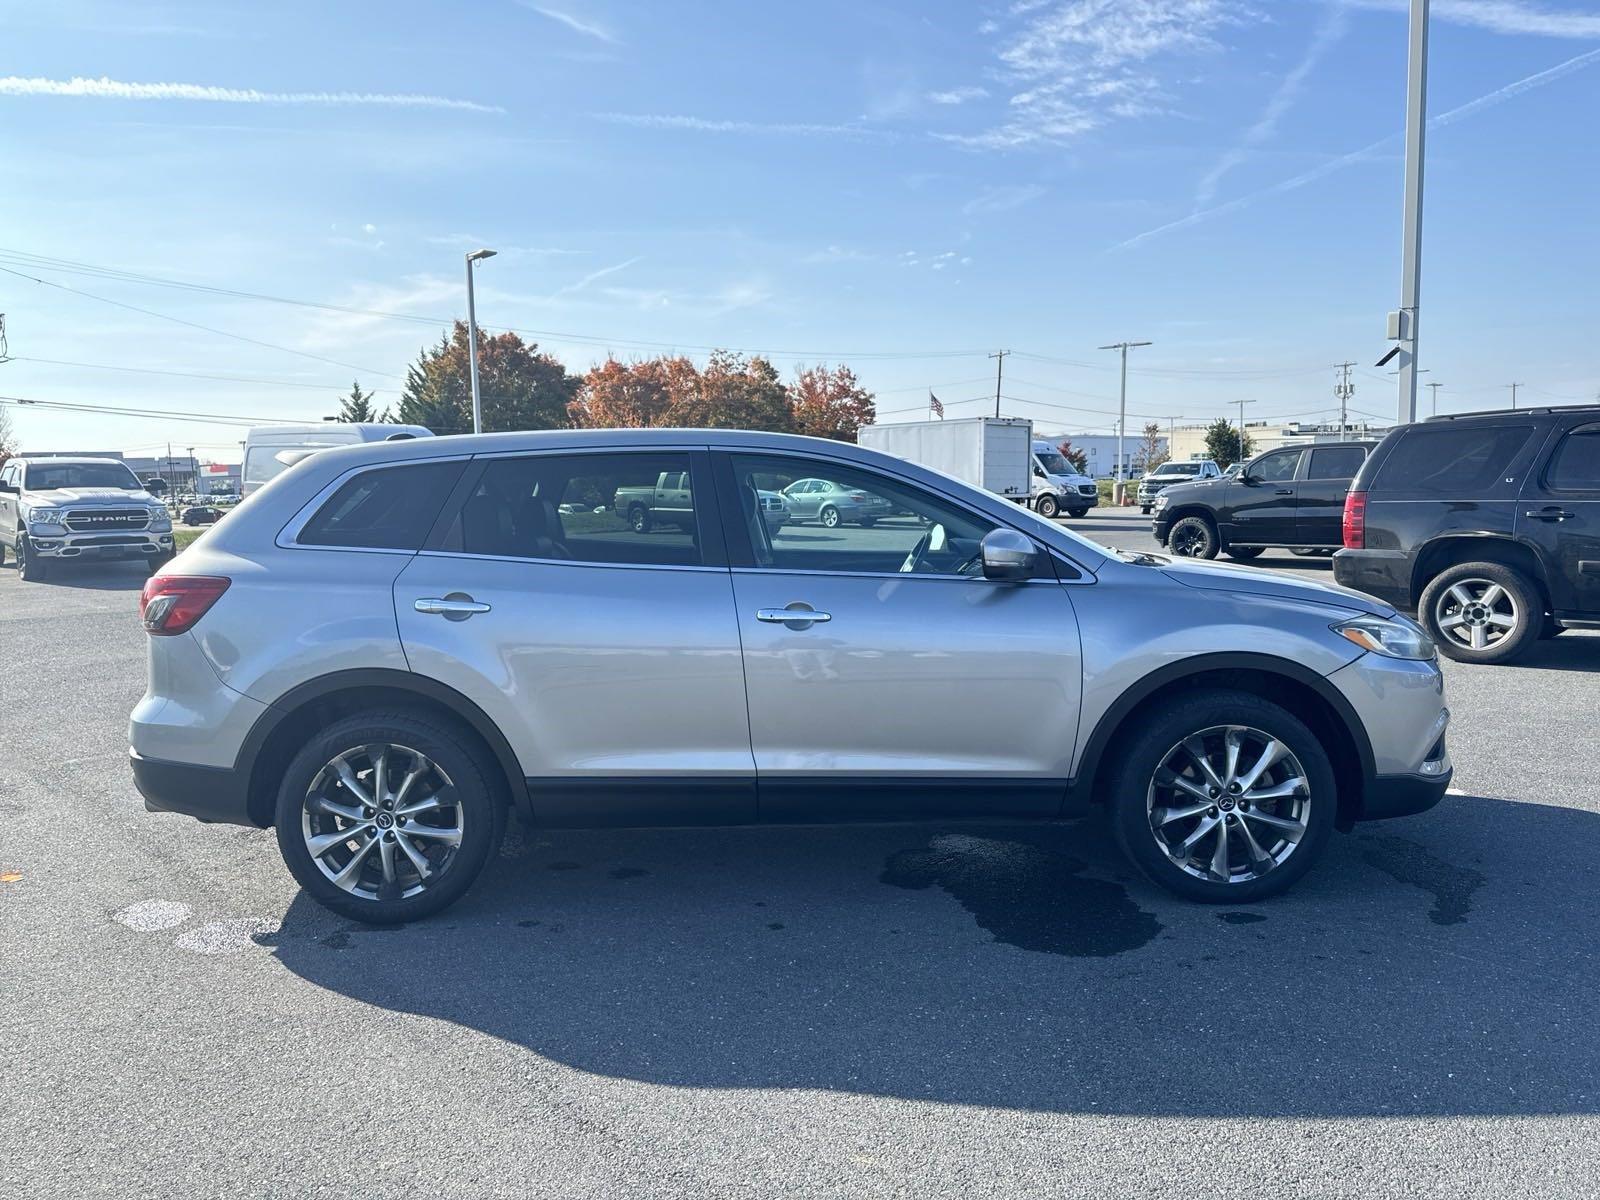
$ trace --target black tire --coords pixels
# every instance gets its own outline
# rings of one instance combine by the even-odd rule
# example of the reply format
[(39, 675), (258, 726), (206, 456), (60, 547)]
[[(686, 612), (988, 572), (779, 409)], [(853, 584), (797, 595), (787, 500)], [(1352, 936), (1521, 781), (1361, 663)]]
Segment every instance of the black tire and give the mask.
[(173, 554), (155, 554), (146, 556), (146, 561), (151, 574), (155, 574), (175, 557)]
[[(426, 714), (397, 710), (377, 710), (344, 718), (320, 732), (291, 759), (279, 787), (275, 813), (277, 840), (286, 864), (303, 889), (324, 906), (345, 917), (370, 924), (391, 925), (417, 920), (442, 910), (465, 894), (500, 845), (506, 822), (506, 806), (492, 781), (498, 768), (478, 744), (457, 725)], [(411, 896), (369, 896), (346, 890), (329, 879), (313, 858), (305, 840), (306, 804), (311, 786), (337, 756), (377, 744), (404, 747), (427, 756), (449, 782), (439, 793), (449, 793), (461, 830), (461, 841), (433, 881)], [(358, 879), (370, 874), (364, 864), (358, 871)], [(377, 845), (378, 832), (374, 828), (371, 844)], [(424, 839), (414, 836), (414, 844), (425, 845)], [(368, 852), (368, 861), (382, 859)], [(392, 842), (395, 833), (382, 835)]]
[(1059, 509), (1055, 496), (1046, 494), (1040, 496), (1035, 503), (1035, 509), (1038, 515), (1047, 519), (1052, 519), (1057, 516)]
[[(1119, 741), (1108, 761), (1115, 763), (1106, 791), (1110, 822), (1118, 844), (1133, 863), (1156, 884), (1182, 897), (1206, 903), (1250, 903), (1285, 891), (1311, 868), (1326, 848), (1334, 826), (1338, 799), (1337, 786), (1328, 751), (1305, 724), (1283, 707), (1248, 691), (1209, 689), (1185, 695), (1140, 718), (1139, 723)], [(1232, 882), (1195, 876), (1173, 861), (1158, 840), (1150, 808), (1155, 776), (1183, 740), (1221, 726), (1241, 726), (1260, 731), (1283, 744), (1300, 764), (1309, 794), (1275, 803), (1304, 803), (1303, 831), (1279, 863), (1250, 878), (1242, 876)], [(1223, 819), (1231, 830), (1246, 826), (1245, 809), (1236, 807), (1231, 813), (1209, 812), (1189, 819), (1197, 822)], [(1216, 845), (1219, 835), (1211, 832), (1196, 843), (1197, 858)], [(1250, 862), (1243, 837), (1232, 843), (1243, 868)], [(1252, 836), (1260, 829), (1263, 849), (1273, 827), (1251, 823)], [(1175, 837), (1189, 827), (1184, 824), (1170, 836)]]
[(19, 578), (24, 581), (33, 582), (42, 582), (48, 580), (50, 564), (48, 560), (42, 559), (28, 553), (28, 539), (26, 535), (19, 535), (16, 546), (16, 555)]
[(860, 528), (872, 528), (876, 523), (877, 518), (872, 518), (862, 518), (859, 522)]
[(1239, 547), (1229, 546), (1226, 551), (1229, 557), (1239, 561), (1251, 561), (1259, 557), (1265, 550), (1261, 547)]
[(1081, 519), (1086, 516), (1089, 510), (1086, 508), (1074, 508), (1067, 511), (1070, 518), (1077, 519)]
[(1148, 505), (1141, 505), (1141, 514), (1148, 515), (1152, 512), (1152, 506)]
[(819, 513), (819, 523), (826, 528), (836, 528), (840, 523), (840, 515), (838, 509), (832, 505), (824, 505)]
[(1168, 532), (1167, 546), (1175, 556), (1214, 559), (1218, 553), (1219, 541), (1215, 528), (1204, 517), (1191, 516), (1180, 519)]
[(652, 517), (648, 509), (642, 505), (633, 505), (628, 511), (628, 522), (633, 531), (641, 534), (650, 532), (653, 525)]
[(0, 566), (4, 566), (6, 555), (6, 549), (3, 543), (0, 543)]
[[(1511, 662), (1528, 651), (1538, 640), (1544, 626), (1545, 605), (1537, 585), (1521, 572), (1497, 562), (1471, 562), (1454, 565), (1433, 578), (1424, 589), (1418, 603), (1418, 617), (1443, 654), (1456, 661), (1492, 664)], [(1482, 647), (1473, 648), (1474, 629), (1482, 630)], [(1509, 628), (1499, 622), (1507, 617), (1514, 622)], [(1460, 603), (1462, 594), (1473, 599), (1469, 604)], [(1491, 592), (1494, 586), (1502, 590), (1498, 597)], [(1459, 616), (1463, 622), (1445, 624)]]

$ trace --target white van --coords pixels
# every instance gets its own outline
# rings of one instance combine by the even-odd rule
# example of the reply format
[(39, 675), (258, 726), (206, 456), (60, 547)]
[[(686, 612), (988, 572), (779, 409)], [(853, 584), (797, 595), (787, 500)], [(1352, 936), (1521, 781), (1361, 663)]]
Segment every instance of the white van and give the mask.
[(434, 435), (427, 428), (417, 425), (381, 423), (347, 423), (326, 422), (317, 424), (253, 427), (248, 431), (241, 473), (241, 496), (248, 496), (283, 471), (311, 453), (327, 448), (364, 442), (403, 440)]
[(1030, 496), (1033, 507), (1042, 516), (1053, 518), (1063, 511), (1075, 518), (1082, 518), (1090, 508), (1098, 506), (1098, 488), (1092, 479), (1079, 473), (1060, 453), (1058, 448), (1049, 441), (1035, 440), (1031, 444), (1032, 484)]

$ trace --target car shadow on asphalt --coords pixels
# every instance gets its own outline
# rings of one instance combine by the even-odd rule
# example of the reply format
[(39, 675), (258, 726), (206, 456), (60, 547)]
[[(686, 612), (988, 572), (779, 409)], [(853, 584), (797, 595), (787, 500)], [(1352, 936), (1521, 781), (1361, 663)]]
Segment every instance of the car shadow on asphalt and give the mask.
[(42, 582), (22, 586), (49, 587), (63, 587), (78, 590), (117, 591), (140, 591), (151, 573), (147, 566), (141, 561), (80, 564), (76, 562), (53, 563), (48, 578)]
[(1600, 992), (1594, 962), (1600, 815), (1561, 807), (1452, 795), (1434, 812), (1338, 836), (1325, 861), (1288, 895), (1260, 905), (1217, 908), (1180, 903), (1130, 875), (1098, 824), (886, 826), (580, 832), (519, 830), (468, 899), (432, 920), (389, 931), (351, 925), (300, 894), (275, 932), (258, 938), (295, 975), (376, 1008), (448, 1021), (590, 1073), (675, 1087), (802, 1088), (1026, 1110), (1118, 1114), (1335, 1117), (1591, 1113), (1600, 1109)]

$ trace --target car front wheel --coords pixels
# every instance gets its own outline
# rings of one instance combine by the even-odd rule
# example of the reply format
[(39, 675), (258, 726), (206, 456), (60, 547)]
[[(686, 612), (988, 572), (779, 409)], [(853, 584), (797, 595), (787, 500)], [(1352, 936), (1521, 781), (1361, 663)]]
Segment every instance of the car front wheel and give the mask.
[(1434, 578), (1423, 590), (1418, 607), (1423, 623), (1443, 654), (1460, 662), (1499, 663), (1509, 662), (1531, 648), (1544, 628), (1544, 604), (1534, 583), (1517, 570), (1498, 563), (1482, 562), (1455, 565)]
[(1184, 517), (1174, 524), (1168, 535), (1168, 547), (1176, 556), (1214, 559), (1218, 551), (1218, 538), (1215, 530), (1203, 517)]
[(1035, 508), (1038, 515), (1047, 519), (1054, 519), (1058, 512), (1058, 505), (1056, 499), (1049, 495), (1042, 495), (1036, 501)]
[(1067, 511), (1068, 515), (1074, 519), (1081, 519), (1087, 515), (1088, 508), (1074, 508)]
[(1238, 561), (1251, 561), (1259, 557), (1264, 552), (1262, 547), (1240, 547), (1230, 546), (1226, 552), (1230, 557)]
[(1207, 903), (1252, 902), (1284, 891), (1306, 872), (1325, 849), (1336, 815), (1337, 791), (1329, 755), (1315, 734), (1285, 708), (1252, 693), (1220, 689), (1195, 692), (1151, 715), (1118, 747), (1115, 772), (1108, 791), (1113, 829), (1124, 852), (1152, 881), (1181, 896)]
[(303, 888), (330, 910), (365, 923), (387, 925), (419, 919), (448, 907), (468, 890), (498, 846), (504, 830), (506, 811), (490, 782), (494, 768), (474, 742), (455, 726), (426, 715), (397, 711), (355, 715), (336, 722), (313, 738), (290, 762), (279, 788), (275, 817), (277, 840), (286, 863)]
[(15, 549), (15, 555), (19, 577), (22, 581), (41, 582), (47, 579), (49, 571), (48, 560), (40, 558), (30, 552), (29, 540), (25, 534), (18, 537)]

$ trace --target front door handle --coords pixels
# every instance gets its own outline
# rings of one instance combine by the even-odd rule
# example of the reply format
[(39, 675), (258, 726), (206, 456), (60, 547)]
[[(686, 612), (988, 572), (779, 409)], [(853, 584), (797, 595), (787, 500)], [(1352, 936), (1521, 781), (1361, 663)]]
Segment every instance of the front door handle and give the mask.
[(1275, 494), (1281, 496), (1294, 494), (1293, 489), (1285, 488), (1280, 488), (1275, 490)]
[(1560, 522), (1572, 518), (1574, 514), (1566, 510), (1553, 506), (1547, 506), (1541, 509), (1527, 510), (1524, 517), (1552, 522)]
[(784, 608), (759, 608), (756, 613), (757, 620), (761, 622), (783, 624), (792, 629), (804, 628), (814, 623), (824, 623), (832, 620), (830, 613), (813, 609), (807, 604), (797, 601)]
[(444, 616), (447, 620), (462, 621), (474, 615), (491, 611), (491, 606), (487, 603), (475, 601), (469, 594), (454, 592), (444, 597), (426, 597), (415, 600), (414, 608), (418, 613)]

